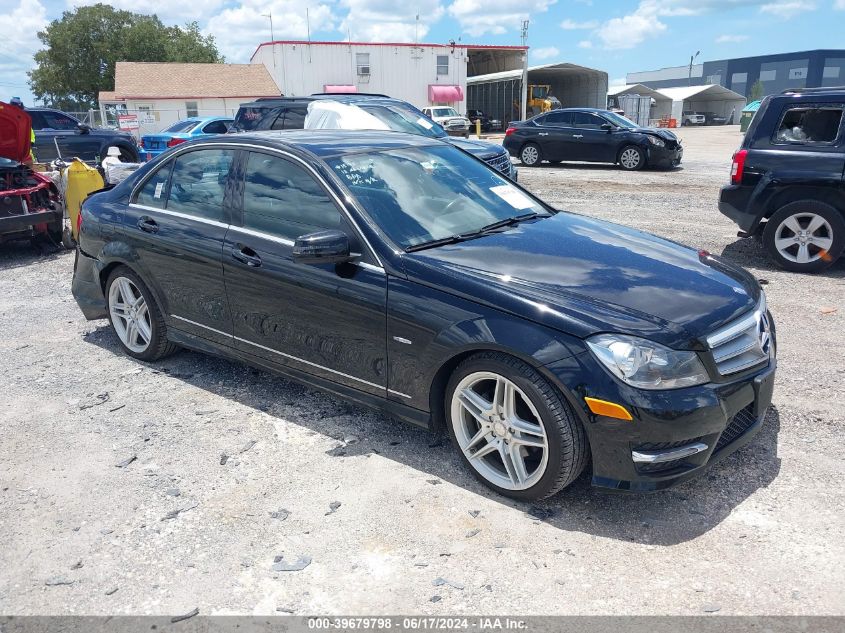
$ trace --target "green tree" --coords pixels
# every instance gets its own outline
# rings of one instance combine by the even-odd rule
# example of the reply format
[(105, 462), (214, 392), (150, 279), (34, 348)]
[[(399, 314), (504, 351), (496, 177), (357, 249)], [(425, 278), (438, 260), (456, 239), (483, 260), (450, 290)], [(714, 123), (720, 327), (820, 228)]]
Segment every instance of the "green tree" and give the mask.
[(749, 100), (754, 101), (762, 99), (764, 95), (765, 90), (763, 82), (759, 79), (751, 86), (749, 94)]
[(114, 70), (116, 61), (178, 62), (224, 62), (211, 36), (203, 36), (196, 22), (188, 23), (185, 27), (165, 26), (157, 16), (137, 14), (102, 4), (96, 4), (64, 12), (61, 18), (51, 22), (38, 36), (44, 47), (35, 54), (36, 67), (28, 73), (31, 90), (37, 99), (54, 106), (75, 111), (95, 107), (99, 91), (114, 89)]

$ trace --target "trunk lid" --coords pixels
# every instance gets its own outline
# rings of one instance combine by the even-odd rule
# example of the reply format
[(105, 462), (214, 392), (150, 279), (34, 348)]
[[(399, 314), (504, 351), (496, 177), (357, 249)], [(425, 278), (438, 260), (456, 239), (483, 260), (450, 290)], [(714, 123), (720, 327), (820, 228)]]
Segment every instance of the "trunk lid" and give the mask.
[(0, 156), (21, 163), (29, 157), (31, 140), (31, 118), (24, 110), (0, 101)]

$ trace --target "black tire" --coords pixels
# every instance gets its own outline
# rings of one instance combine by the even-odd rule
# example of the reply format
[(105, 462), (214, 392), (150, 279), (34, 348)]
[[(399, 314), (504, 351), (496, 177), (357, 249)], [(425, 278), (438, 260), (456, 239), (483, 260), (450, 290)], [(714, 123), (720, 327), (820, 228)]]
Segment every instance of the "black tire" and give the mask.
[(113, 331), (125, 353), (140, 360), (147, 361), (156, 361), (176, 352), (179, 347), (167, 339), (167, 328), (160, 310), (150, 290), (139, 276), (127, 266), (118, 266), (110, 274), (105, 285), (105, 296), (108, 305), (112, 285), (117, 279), (122, 277), (131, 281), (140, 292), (146, 303), (150, 319), (151, 337), (146, 349), (141, 352), (135, 351), (126, 346), (117, 331), (113, 322), (111, 312), (111, 306), (107, 305), (108, 319)]
[(119, 145), (118, 147), (120, 151), (119, 160), (124, 163), (135, 163), (139, 162), (139, 158), (138, 153), (134, 149)]
[[(784, 205), (767, 220), (763, 233), (763, 244), (771, 259), (780, 267), (788, 271), (808, 273), (820, 272), (830, 267), (842, 254), (845, 247), (845, 220), (842, 213), (830, 205), (814, 200), (801, 200)], [(825, 251), (820, 250), (811, 243), (809, 247), (813, 261), (803, 263), (794, 261), (783, 255), (777, 247), (776, 242), (781, 225), (792, 216), (802, 228), (809, 228), (809, 214), (822, 217), (829, 226), (830, 232), (826, 228), (816, 234), (819, 238), (829, 233), (828, 238), (832, 238), (831, 246)], [(798, 244), (795, 248), (786, 249), (787, 254), (797, 255)], [(786, 232), (791, 235), (792, 231), (787, 228)]]
[[(634, 171), (642, 169), (646, 163), (646, 154), (643, 149), (635, 145), (629, 145), (624, 147), (620, 150), (617, 162), (622, 169), (628, 171)], [(635, 165), (631, 163), (624, 158), (627, 152), (635, 152), (639, 158)]]
[[(562, 394), (533, 368), (519, 359), (499, 352), (483, 352), (470, 357), (461, 363), (454, 371), (447, 386), (444, 407), (448, 432), (464, 464), (480, 482), (502, 495), (520, 500), (540, 500), (554, 495), (574, 481), (583, 471), (589, 460), (588, 443), (584, 429)], [(486, 479), (471, 465), (460, 446), (452, 421), (451, 406), (453, 395), (461, 380), (476, 372), (490, 372), (498, 374), (513, 382), (529, 399), (539, 414), (546, 434), (548, 445), (548, 459), (545, 471), (537, 482), (529, 488), (521, 490), (511, 490), (499, 487)]]
[[(536, 143), (527, 143), (519, 150), (519, 158), (522, 164), (529, 167), (539, 166), (543, 159), (541, 149)], [(534, 152), (536, 152), (536, 158), (532, 158), (535, 156)]]

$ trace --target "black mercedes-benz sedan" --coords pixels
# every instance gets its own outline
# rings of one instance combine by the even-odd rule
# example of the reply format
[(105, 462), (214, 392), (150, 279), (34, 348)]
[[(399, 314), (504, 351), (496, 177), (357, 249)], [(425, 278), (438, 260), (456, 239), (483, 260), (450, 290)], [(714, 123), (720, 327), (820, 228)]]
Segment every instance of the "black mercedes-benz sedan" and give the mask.
[(72, 294), (88, 319), (108, 318), (125, 352), (151, 362), (183, 347), (226, 356), (282, 374), (425, 427), (448, 431), (463, 461), (480, 480), (503, 495), (536, 500), (557, 493), (590, 465), (595, 486), (628, 491), (657, 490), (686, 479), (748, 442), (760, 428), (771, 399), (776, 364), (774, 330), (762, 290), (753, 276), (715, 256), (627, 228), (555, 210), (476, 158), (445, 142), (402, 133), (311, 130), (246, 134), (185, 143), (147, 165), (112, 190), (93, 195), (84, 203)]

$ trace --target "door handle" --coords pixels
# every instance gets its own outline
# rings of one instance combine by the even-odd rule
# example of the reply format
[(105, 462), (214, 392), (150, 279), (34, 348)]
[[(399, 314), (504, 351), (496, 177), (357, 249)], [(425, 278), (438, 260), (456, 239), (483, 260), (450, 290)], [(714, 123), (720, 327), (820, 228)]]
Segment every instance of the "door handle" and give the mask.
[(542, 133), (538, 133), (538, 136), (548, 136), (548, 133), (544, 133), (540, 132)]
[(142, 216), (137, 223), (138, 228), (145, 232), (150, 233), (157, 233), (159, 230), (159, 226), (156, 221), (151, 218), (147, 216)]
[(231, 250), (231, 255), (234, 259), (251, 267), (256, 268), (261, 266), (262, 262), (261, 258), (250, 248), (242, 245), (239, 245)]
[(573, 138), (583, 138), (583, 135), (573, 135)]

